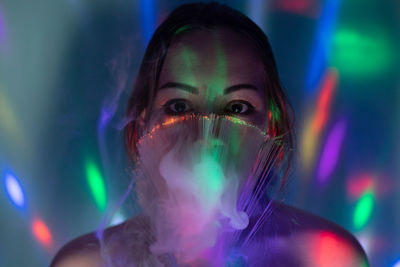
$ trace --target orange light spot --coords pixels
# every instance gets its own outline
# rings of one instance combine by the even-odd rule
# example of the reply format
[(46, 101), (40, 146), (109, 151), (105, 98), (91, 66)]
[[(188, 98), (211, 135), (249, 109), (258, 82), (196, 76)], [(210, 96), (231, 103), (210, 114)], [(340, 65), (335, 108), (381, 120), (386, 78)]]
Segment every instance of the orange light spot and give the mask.
[(312, 131), (315, 133), (319, 133), (325, 124), (327, 120), (329, 114), (329, 110), (332, 98), (333, 92), (336, 86), (338, 77), (338, 72), (334, 69), (330, 69), (325, 75), (322, 87), (321, 92), (318, 98), (317, 107), (313, 120), (312, 125)]
[(47, 246), (51, 245), (52, 241), (51, 233), (50, 232), (48, 228), (44, 222), (38, 219), (35, 219), (32, 224), (32, 231), (34, 235), (39, 241), (41, 243), (46, 246)]

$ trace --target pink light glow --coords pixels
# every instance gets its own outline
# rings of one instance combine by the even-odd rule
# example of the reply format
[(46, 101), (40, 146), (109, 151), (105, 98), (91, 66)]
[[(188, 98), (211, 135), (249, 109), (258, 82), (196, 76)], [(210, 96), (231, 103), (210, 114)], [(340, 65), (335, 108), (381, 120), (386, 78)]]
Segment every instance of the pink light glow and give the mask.
[(5, 24), (4, 17), (1, 6), (0, 7), (0, 45), (4, 45), (5, 41)]
[(277, 0), (273, 2), (273, 7), (280, 10), (292, 13), (306, 16), (311, 17), (316, 17), (320, 14), (320, 10), (321, 8), (318, 1), (312, 0)]
[(366, 173), (364, 174), (358, 175), (349, 179), (346, 186), (347, 192), (347, 193), (351, 198), (358, 199), (364, 192), (368, 190), (372, 190), (375, 186), (374, 181), (374, 176), (370, 173)]
[(329, 177), (335, 168), (338, 161), (339, 156), (341, 147), (345, 136), (346, 128), (346, 123), (344, 120), (340, 120), (340, 121), (336, 123), (332, 130), (327, 137), (325, 145), (322, 152), (320, 161), (317, 172), (317, 178), (320, 183), (326, 183)]

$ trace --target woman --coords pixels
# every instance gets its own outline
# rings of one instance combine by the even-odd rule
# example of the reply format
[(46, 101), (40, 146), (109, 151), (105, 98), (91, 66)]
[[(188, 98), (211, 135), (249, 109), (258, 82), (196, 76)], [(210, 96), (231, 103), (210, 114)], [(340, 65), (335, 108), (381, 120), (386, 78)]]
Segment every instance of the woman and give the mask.
[[(280, 141), (278, 146), (272, 145), (268, 149), (274, 151), (264, 163), (287, 160), (281, 185), (284, 185), (290, 163), (290, 152), (293, 146), (290, 108), (280, 83), (273, 55), (266, 36), (257, 25), (240, 13), (224, 5), (211, 3), (184, 5), (176, 9), (157, 29), (146, 50), (128, 107), (127, 114), (131, 121), (125, 128), (126, 146), (129, 156), (140, 161), (147, 178), (138, 188), (138, 194), (145, 212), (120, 225), (107, 229), (103, 232), (89, 234), (75, 239), (62, 248), (54, 258), (51, 266), (263, 266), (368, 266), (366, 256), (356, 239), (348, 232), (336, 225), (321, 218), (273, 201), (258, 198), (255, 211), (249, 212), (248, 204), (239, 207), (242, 195), (234, 195), (227, 201), (227, 192), (245, 191), (246, 184), (241, 180), (234, 186), (233, 179), (221, 180), (218, 186), (201, 185), (187, 178), (213, 168), (225, 174), (229, 161), (237, 165), (233, 176), (245, 176), (250, 172), (240, 172), (255, 158), (248, 148), (253, 145), (258, 147), (262, 135)], [(224, 146), (219, 143), (211, 145), (192, 141), (198, 138), (198, 121), (214, 126), (218, 124), (218, 132), (224, 131), (223, 123), (230, 133), (237, 131), (241, 146), (229, 152), (224, 166), (209, 156), (216, 151), (220, 160), (221, 150), (214, 148)], [(192, 161), (198, 154), (201, 163), (208, 162), (205, 168), (201, 168), (182, 179), (174, 179), (186, 169), (174, 161), (180, 155), (180, 163)], [(256, 194), (260, 181), (255, 181), (249, 192), (249, 199)], [(240, 127), (236, 123), (226, 122), (228, 117), (238, 119), (247, 126)], [(230, 202), (236, 205), (231, 213), (226, 211), (224, 203)], [(225, 226), (221, 219), (228, 219), (230, 231), (221, 232)], [(192, 219), (189, 228), (186, 220)], [(161, 129), (153, 136), (154, 129)], [(238, 232), (236, 240), (231, 238)], [(168, 200), (172, 194), (173, 202)]]

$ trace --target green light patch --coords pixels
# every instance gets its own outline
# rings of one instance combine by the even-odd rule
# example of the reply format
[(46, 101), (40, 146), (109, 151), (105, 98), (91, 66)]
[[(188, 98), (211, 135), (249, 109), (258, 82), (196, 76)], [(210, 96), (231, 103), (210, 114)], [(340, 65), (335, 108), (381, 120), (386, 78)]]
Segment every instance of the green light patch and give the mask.
[(394, 56), (393, 46), (387, 34), (383, 29), (367, 32), (346, 28), (341, 28), (334, 34), (333, 39), (332, 53), (330, 57), (330, 65), (337, 68), (340, 74), (351, 76), (362, 77), (381, 74), (388, 70), (392, 64)]
[(87, 181), (89, 185), (90, 189), (96, 205), (99, 210), (104, 211), (106, 207), (107, 203), (106, 194), (105, 184), (102, 176), (98, 168), (93, 161), (89, 160), (87, 160), (85, 166)]
[(367, 190), (360, 198), (356, 205), (353, 219), (354, 227), (359, 230), (360, 229), (364, 227), (367, 223), (371, 216), (374, 204), (374, 196), (372, 191), (371, 190)]

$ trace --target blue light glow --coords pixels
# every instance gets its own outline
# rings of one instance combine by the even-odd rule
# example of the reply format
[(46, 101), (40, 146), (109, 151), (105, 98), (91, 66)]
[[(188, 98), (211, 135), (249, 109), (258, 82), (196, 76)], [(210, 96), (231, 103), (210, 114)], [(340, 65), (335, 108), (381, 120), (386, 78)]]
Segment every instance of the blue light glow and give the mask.
[(392, 266), (395, 267), (400, 267), (400, 259)]
[(307, 92), (311, 93), (315, 91), (322, 76), (324, 72), (327, 63), (329, 50), (337, 16), (339, 5), (340, 0), (325, 0), (324, 3), (322, 13), (320, 19), (318, 23), (318, 27), (313, 48), (311, 54), (308, 71), (306, 78), (306, 85), (305, 85)]
[(151, 38), (156, 27), (156, 15), (155, 4), (156, 6), (155, 0), (141, 0), (140, 3), (140, 17), (141, 29), (144, 45), (147, 45)]
[(6, 172), (3, 179), (4, 183), (4, 186), (9, 197), (13, 204), (20, 208), (23, 208), (25, 204), (25, 198), (21, 184), (15, 176), (10, 172)]

